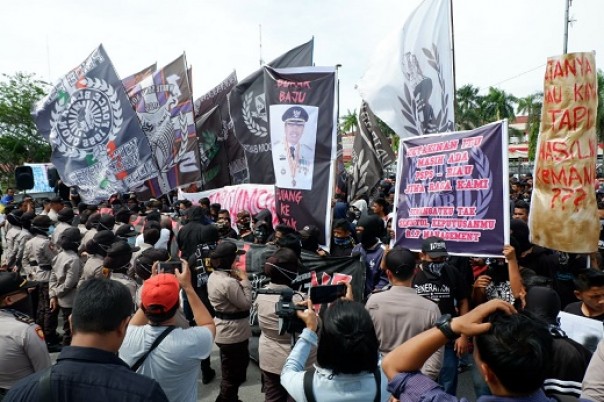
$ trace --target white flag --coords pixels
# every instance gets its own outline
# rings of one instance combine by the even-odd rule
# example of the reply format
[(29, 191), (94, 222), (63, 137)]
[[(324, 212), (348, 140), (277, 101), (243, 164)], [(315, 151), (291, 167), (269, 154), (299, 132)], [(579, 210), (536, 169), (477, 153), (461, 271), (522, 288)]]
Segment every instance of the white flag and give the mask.
[(454, 130), (454, 111), (453, 66), (450, 36), (450, 0), (424, 0), (408, 18), (402, 29), (397, 29), (384, 39), (374, 54), (369, 67), (357, 86), (363, 100), (367, 102), (374, 113), (387, 124), (402, 138), (417, 135), (450, 131)]

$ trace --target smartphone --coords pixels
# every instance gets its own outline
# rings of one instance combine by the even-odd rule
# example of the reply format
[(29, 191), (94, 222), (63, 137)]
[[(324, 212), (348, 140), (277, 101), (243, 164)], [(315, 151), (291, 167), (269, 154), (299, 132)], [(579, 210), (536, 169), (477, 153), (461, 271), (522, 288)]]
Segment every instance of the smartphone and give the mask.
[(168, 261), (166, 262), (160, 262), (158, 268), (158, 273), (166, 273), (173, 274), (175, 273), (175, 269), (179, 269), (179, 271), (182, 271), (182, 263), (179, 261)]
[(339, 284), (335, 285), (330, 285), (314, 286), (310, 288), (310, 298), (313, 303), (316, 304), (330, 303), (343, 296), (345, 296), (347, 288), (345, 284)]

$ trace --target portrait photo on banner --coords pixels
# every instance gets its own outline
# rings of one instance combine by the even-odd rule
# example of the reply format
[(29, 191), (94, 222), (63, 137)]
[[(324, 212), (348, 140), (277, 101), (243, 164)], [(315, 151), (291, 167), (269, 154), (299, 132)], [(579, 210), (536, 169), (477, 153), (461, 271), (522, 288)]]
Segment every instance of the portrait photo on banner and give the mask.
[(305, 190), (311, 190), (312, 186), (317, 130), (317, 124), (319, 108), (314, 106), (287, 104), (270, 105), (269, 120), (272, 149), (272, 155), (277, 187), (282, 188)]

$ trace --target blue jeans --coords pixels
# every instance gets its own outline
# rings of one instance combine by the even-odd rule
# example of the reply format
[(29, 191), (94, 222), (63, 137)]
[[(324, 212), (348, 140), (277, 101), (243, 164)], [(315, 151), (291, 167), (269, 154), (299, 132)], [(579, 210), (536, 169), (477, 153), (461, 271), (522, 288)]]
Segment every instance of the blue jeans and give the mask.
[(454, 342), (450, 342), (445, 345), (443, 364), (439, 376), (438, 382), (443, 388), (445, 392), (456, 397), (456, 393), (458, 382), (458, 358), (454, 348)]

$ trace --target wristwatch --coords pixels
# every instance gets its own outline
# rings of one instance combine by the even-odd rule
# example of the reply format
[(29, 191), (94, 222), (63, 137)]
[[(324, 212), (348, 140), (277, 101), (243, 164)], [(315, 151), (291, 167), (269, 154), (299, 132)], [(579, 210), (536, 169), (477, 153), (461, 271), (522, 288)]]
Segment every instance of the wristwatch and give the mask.
[(460, 334), (456, 334), (451, 328), (451, 324), (452, 318), (451, 314), (444, 314), (439, 317), (436, 321), (434, 325), (437, 328), (450, 340), (455, 340), (460, 337)]

